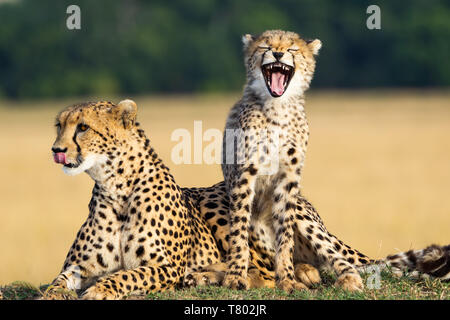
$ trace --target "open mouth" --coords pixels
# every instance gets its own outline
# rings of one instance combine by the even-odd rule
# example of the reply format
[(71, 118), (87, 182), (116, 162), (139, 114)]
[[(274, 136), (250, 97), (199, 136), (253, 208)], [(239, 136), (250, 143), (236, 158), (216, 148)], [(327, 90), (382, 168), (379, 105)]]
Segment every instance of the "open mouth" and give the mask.
[(268, 89), (272, 97), (279, 97), (283, 95), (287, 88), (294, 73), (294, 68), (290, 66), (280, 62), (276, 62), (262, 65), (262, 72)]

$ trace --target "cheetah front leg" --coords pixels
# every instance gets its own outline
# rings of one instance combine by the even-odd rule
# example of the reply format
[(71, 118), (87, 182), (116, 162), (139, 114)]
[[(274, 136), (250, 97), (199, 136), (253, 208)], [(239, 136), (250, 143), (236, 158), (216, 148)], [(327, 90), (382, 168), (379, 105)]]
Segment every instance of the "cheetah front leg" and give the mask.
[[(77, 292), (91, 285), (98, 278), (106, 274), (119, 269), (120, 265), (118, 255), (107, 250), (103, 252), (99, 249), (97, 253), (82, 241), (81, 247), (78, 237), (68, 255), (62, 271), (52, 282), (44, 294), (44, 299), (64, 299), (74, 295), (75, 298)], [(76, 248), (87, 248), (83, 254), (78, 254), (81, 252)]]
[(247, 272), (249, 260), (249, 232), (251, 213), (251, 208), (255, 193), (254, 188), (256, 181), (257, 168), (252, 164), (243, 170), (239, 178), (235, 180), (231, 189), (230, 196), (230, 224), (229, 251), (227, 255), (227, 271), (223, 283), (224, 286), (234, 289), (249, 289), (249, 284), (247, 277)]
[(88, 218), (81, 227), (67, 255), (61, 272), (54, 280), (47, 290), (43, 298), (54, 299), (63, 298), (67, 296), (64, 292), (70, 290), (73, 294), (89, 286), (98, 278), (106, 274), (113, 272), (121, 268), (121, 264), (118, 235), (119, 235), (119, 226), (112, 208), (105, 202), (98, 198), (92, 198), (90, 205), (90, 214)]
[[(107, 273), (107, 271), (96, 262), (90, 260), (91, 264), (83, 264), (85, 263), (65, 265), (63, 270), (52, 282), (46, 291), (43, 298), (46, 299), (65, 299), (73, 297), (76, 297), (76, 293), (92, 284), (99, 277)], [(113, 269), (118, 270), (118, 266)]]
[(302, 290), (307, 288), (303, 283), (295, 280), (293, 256), (295, 244), (294, 239), (294, 220), (297, 197), (300, 191), (299, 189), (298, 178), (295, 174), (288, 174), (282, 173), (282, 178), (274, 190), (274, 198), (272, 211), (273, 215), (274, 226), (276, 237), (275, 247), (276, 251), (275, 256), (275, 271), (277, 287), (287, 292), (291, 292), (294, 290)]
[(71, 265), (67, 267), (54, 279), (49, 287), (50, 290), (60, 290), (58, 289), (65, 290), (76, 291), (81, 289), (89, 285), (89, 280), (92, 281), (92, 273), (87, 271), (84, 266), (75, 265)]
[(146, 266), (128, 270), (122, 270), (100, 279), (92, 286), (87, 289), (80, 297), (85, 300), (113, 300), (125, 298), (131, 294), (148, 294), (154, 292), (159, 292), (173, 289), (180, 281), (183, 273), (181, 267), (159, 266)]
[(49, 300), (59, 300), (76, 299), (78, 290), (87, 285), (85, 279), (90, 278), (87, 272), (81, 267), (75, 265), (71, 265), (59, 274), (53, 281), (44, 293), (42, 299)]

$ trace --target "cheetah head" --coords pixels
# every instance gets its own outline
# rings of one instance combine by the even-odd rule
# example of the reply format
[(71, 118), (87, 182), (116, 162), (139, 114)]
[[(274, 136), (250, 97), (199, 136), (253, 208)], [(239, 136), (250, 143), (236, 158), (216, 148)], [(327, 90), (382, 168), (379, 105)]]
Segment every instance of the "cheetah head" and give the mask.
[(84, 172), (93, 173), (98, 166), (108, 162), (108, 155), (112, 155), (120, 143), (126, 136), (130, 134), (130, 128), (134, 126), (136, 117), (137, 108), (135, 103), (130, 100), (125, 100), (116, 105), (110, 102), (89, 102), (70, 106), (61, 111), (58, 115), (56, 119), (57, 136), (52, 148), (53, 157), (55, 162), (63, 165), (63, 171), (69, 175), (75, 175)]
[(311, 81), (315, 67), (315, 55), (317, 55), (321, 47), (321, 41), (317, 39), (312, 41), (302, 39), (298, 34), (291, 32), (277, 30), (266, 31), (257, 37), (249, 34), (243, 36), (243, 40), (246, 66), (247, 70), (247, 87), (258, 96), (264, 98), (276, 98), (290, 96), (294, 94), (300, 94), (307, 90)]

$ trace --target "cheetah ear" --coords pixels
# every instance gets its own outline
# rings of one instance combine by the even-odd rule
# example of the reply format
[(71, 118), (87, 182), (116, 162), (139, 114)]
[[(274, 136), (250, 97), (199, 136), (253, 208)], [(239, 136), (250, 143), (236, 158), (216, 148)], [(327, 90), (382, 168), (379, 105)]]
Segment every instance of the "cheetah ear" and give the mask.
[(124, 128), (126, 129), (130, 129), (134, 124), (136, 119), (137, 111), (137, 106), (136, 104), (133, 100), (127, 99), (120, 102), (119, 103), (115, 109), (116, 115), (117, 113), (118, 118), (122, 120)]
[(322, 42), (318, 39), (314, 39), (316, 40), (308, 40), (306, 41), (307, 45), (311, 51), (314, 55), (317, 55), (322, 46)]
[(256, 38), (256, 37), (250, 34), (246, 34), (242, 36), (242, 40), (244, 49), (245, 51), (250, 45)]

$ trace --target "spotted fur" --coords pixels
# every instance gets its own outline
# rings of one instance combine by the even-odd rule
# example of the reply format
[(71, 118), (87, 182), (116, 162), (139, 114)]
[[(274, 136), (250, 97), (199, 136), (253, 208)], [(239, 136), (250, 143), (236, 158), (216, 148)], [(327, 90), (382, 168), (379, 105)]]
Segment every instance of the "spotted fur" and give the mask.
[[(372, 272), (369, 267), (378, 266), (378, 270), (389, 269), (396, 275), (406, 275), (412, 277), (433, 277), (446, 281), (450, 280), (450, 245), (445, 246), (431, 245), (424, 249), (401, 252), (378, 260), (372, 259), (348, 245), (327, 230), (319, 215), (311, 203), (301, 195), (296, 199), (294, 226), (295, 233), (294, 270), (296, 280), (308, 286), (321, 282), (318, 270), (327, 270), (336, 271), (339, 280), (336, 284), (350, 291), (361, 290), (362, 282), (354, 279), (360, 279), (359, 272)], [(228, 214), (229, 204), (226, 186), (223, 181), (209, 188), (194, 188), (186, 189), (193, 194), (199, 205), (201, 213), (210, 227), (220, 247), (227, 251), (228, 249), (230, 215)], [(270, 286), (274, 286), (275, 268), (274, 264), (276, 253), (275, 242), (267, 233), (267, 227), (252, 218), (250, 228), (250, 255), (252, 262), (252, 268), (264, 264), (266, 270), (259, 270), (271, 278)], [(195, 276), (199, 278), (204, 277), (203, 283), (209, 283), (208, 277), (218, 278), (222, 279), (227, 270), (227, 264), (215, 265), (209, 272), (200, 272)], [(252, 257), (257, 253), (257, 261)], [(249, 268), (249, 275), (254, 272)]]
[[(53, 282), (47, 296), (62, 290), (76, 290), (81, 292), (84, 299), (116, 299), (125, 297), (131, 293), (147, 293), (172, 289), (183, 284), (192, 285), (201, 284), (204, 277), (196, 277), (199, 273), (211, 270), (207, 282), (219, 284), (222, 280), (221, 272), (211, 272), (221, 269), (227, 249), (228, 202), (212, 203), (211, 199), (219, 199), (220, 193), (214, 196), (216, 189), (181, 189), (150, 144), (149, 140), (136, 121), (137, 106), (132, 100), (126, 100), (116, 105), (109, 102), (93, 102), (74, 105), (63, 110), (56, 118), (57, 138), (51, 150), (56, 154), (64, 153), (64, 171), (69, 174), (85, 172), (95, 181), (87, 219), (81, 227), (68, 253), (61, 272)], [(251, 270), (250, 281), (253, 287), (274, 287), (274, 279), (270, 269), (271, 263), (268, 258), (258, 253), (252, 245), (249, 270)], [(226, 220), (217, 219), (215, 225), (207, 224), (211, 219), (211, 209)], [(209, 201), (205, 202), (206, 193)]]
[[(317, 267), (330, 267), (338, 276), (337, 285), (348, 290), (360, 290), (364, 287), (357, 267), (373, 263), (405, 267), (408, 263), (392, 257), (376, 262), (349, 246), (328, 232), (316, 211), (300, 194), (301, 173), (308, 143), (309, 130), (304, 105), (304, 93), (308, 89), (314, 73), (316, 63), (315, 58), (321, 46), (320, 40), (305, 40), (295, 33), (272, 29), (257, 36), (247, 35), (243, 37), (247, 79), (242, 97), (229, 112), (225, 125), (222, 165), (230, 214), (229, 250), (224, 285), (231, 288), (244, 289), (249, 287), (247, 271), (250, 254), (251, 232), (256, 233), (264, 253), (269, 252), (274, 262), (275, 276), (278, 287), (288, 292), (298, 288), (294, 263), (305, 262)], [(449, 272), (444, 252), (430, 249), (426, 252), (414, 252), (411, 256), (424, 257), (414, 266), (438, 274)], [(442, 259), (434, 259), (440, 255)]]
[[(224, 139), (222, 168), (230, 201), (231, 230), (230, 235), (231, 248), (228, 258), (228, 269), (224, 284), (232, 288), (248, 288), (247, 269), (249, 253), (249, 233), (252, 223), (261, 227), (265, 233), (275, 244), (275, 267), (278, 287), (286, 291), (290, 291), (296, 288), (293, 254), (295, 248), (294, 233), (296, 201), (300, 194), (301, 172), (305, 156), (309, 132), (304, 106), (304, 92), (308, 88), (315, 69), (315, 57), (321, 45), (320, 40), (306, 41), (294, 33), (275, 30), (266, 32), (256, 37), (249, 35), (243, 37), (247, 79), (243, 96), (230, 111), (226, 122)], [(273, 83), (277, 82), (276, 74), (283, 75), (283, 89), (280, 93), (281, 82), (277, 85), (278, 89), (272, 90)], [(230, 139), (230, 131), (239, 133), (236, 144), (233, 135)], [(278, 158), (278, 163), (273, 163), (274, 156)]]
[[(45, 298), (72, 298), (73, 294), (66, 294), (64, 290), (78, 290), (84, 299), (119, 299), (133, 292), (144, 293), (168, 290), (184, 285), (222, 284), (227, 268), (224, 258), (229, 250), (230, 227), (229, 202), (224, 181), (207, 188), (179, 188), (169, 171), (151, 146), (150, 142), (136, 121), (136, 105), (130, 100), (115, 104), (108, 102), (81, 103), (64, 109), (57, 117), (57, 138), (52, 148), (54, 152), (63, 150), (67, 155), (66, 173), (73, 174), (89, 158), (98, 160), (88, 164), (86, 171), (95, 181), (87, 219), (80, 229), (68, 253), (60, 274), (55, 278)], [(267, 235), (265, 227), (253, 222), (250, 228), (250, 254), (248, 273), (250, 287), (275, 287), (274, 261), (275, 251), (272, 239)], [(295, 273), (298, 288), (304, 289), (321, 281), (317, 268), (328, 266), (330, 261), (322, 254), (316, 243), (316, 236), (307, 233), (302, 234), (298, 226), (296, 232)], [(443, 278), (448, 278), (449, 268), (449, 247), (434, 246), (427, 249), (396, 255), (376, 262), (381, 265), (390, 265), (400, 269), (413, 267)], [(318, 214), (307, 200), (300, 196), (297, 200), (296, 213), (296, 224), (307, 221), (312, 224), (315, 230), (326, 230)], [(348, 263), (360, 267), (374, 262), (326, 232), (336, 250)], [(89, 126), (88, 130), (79, 132), (80, 123)]]

